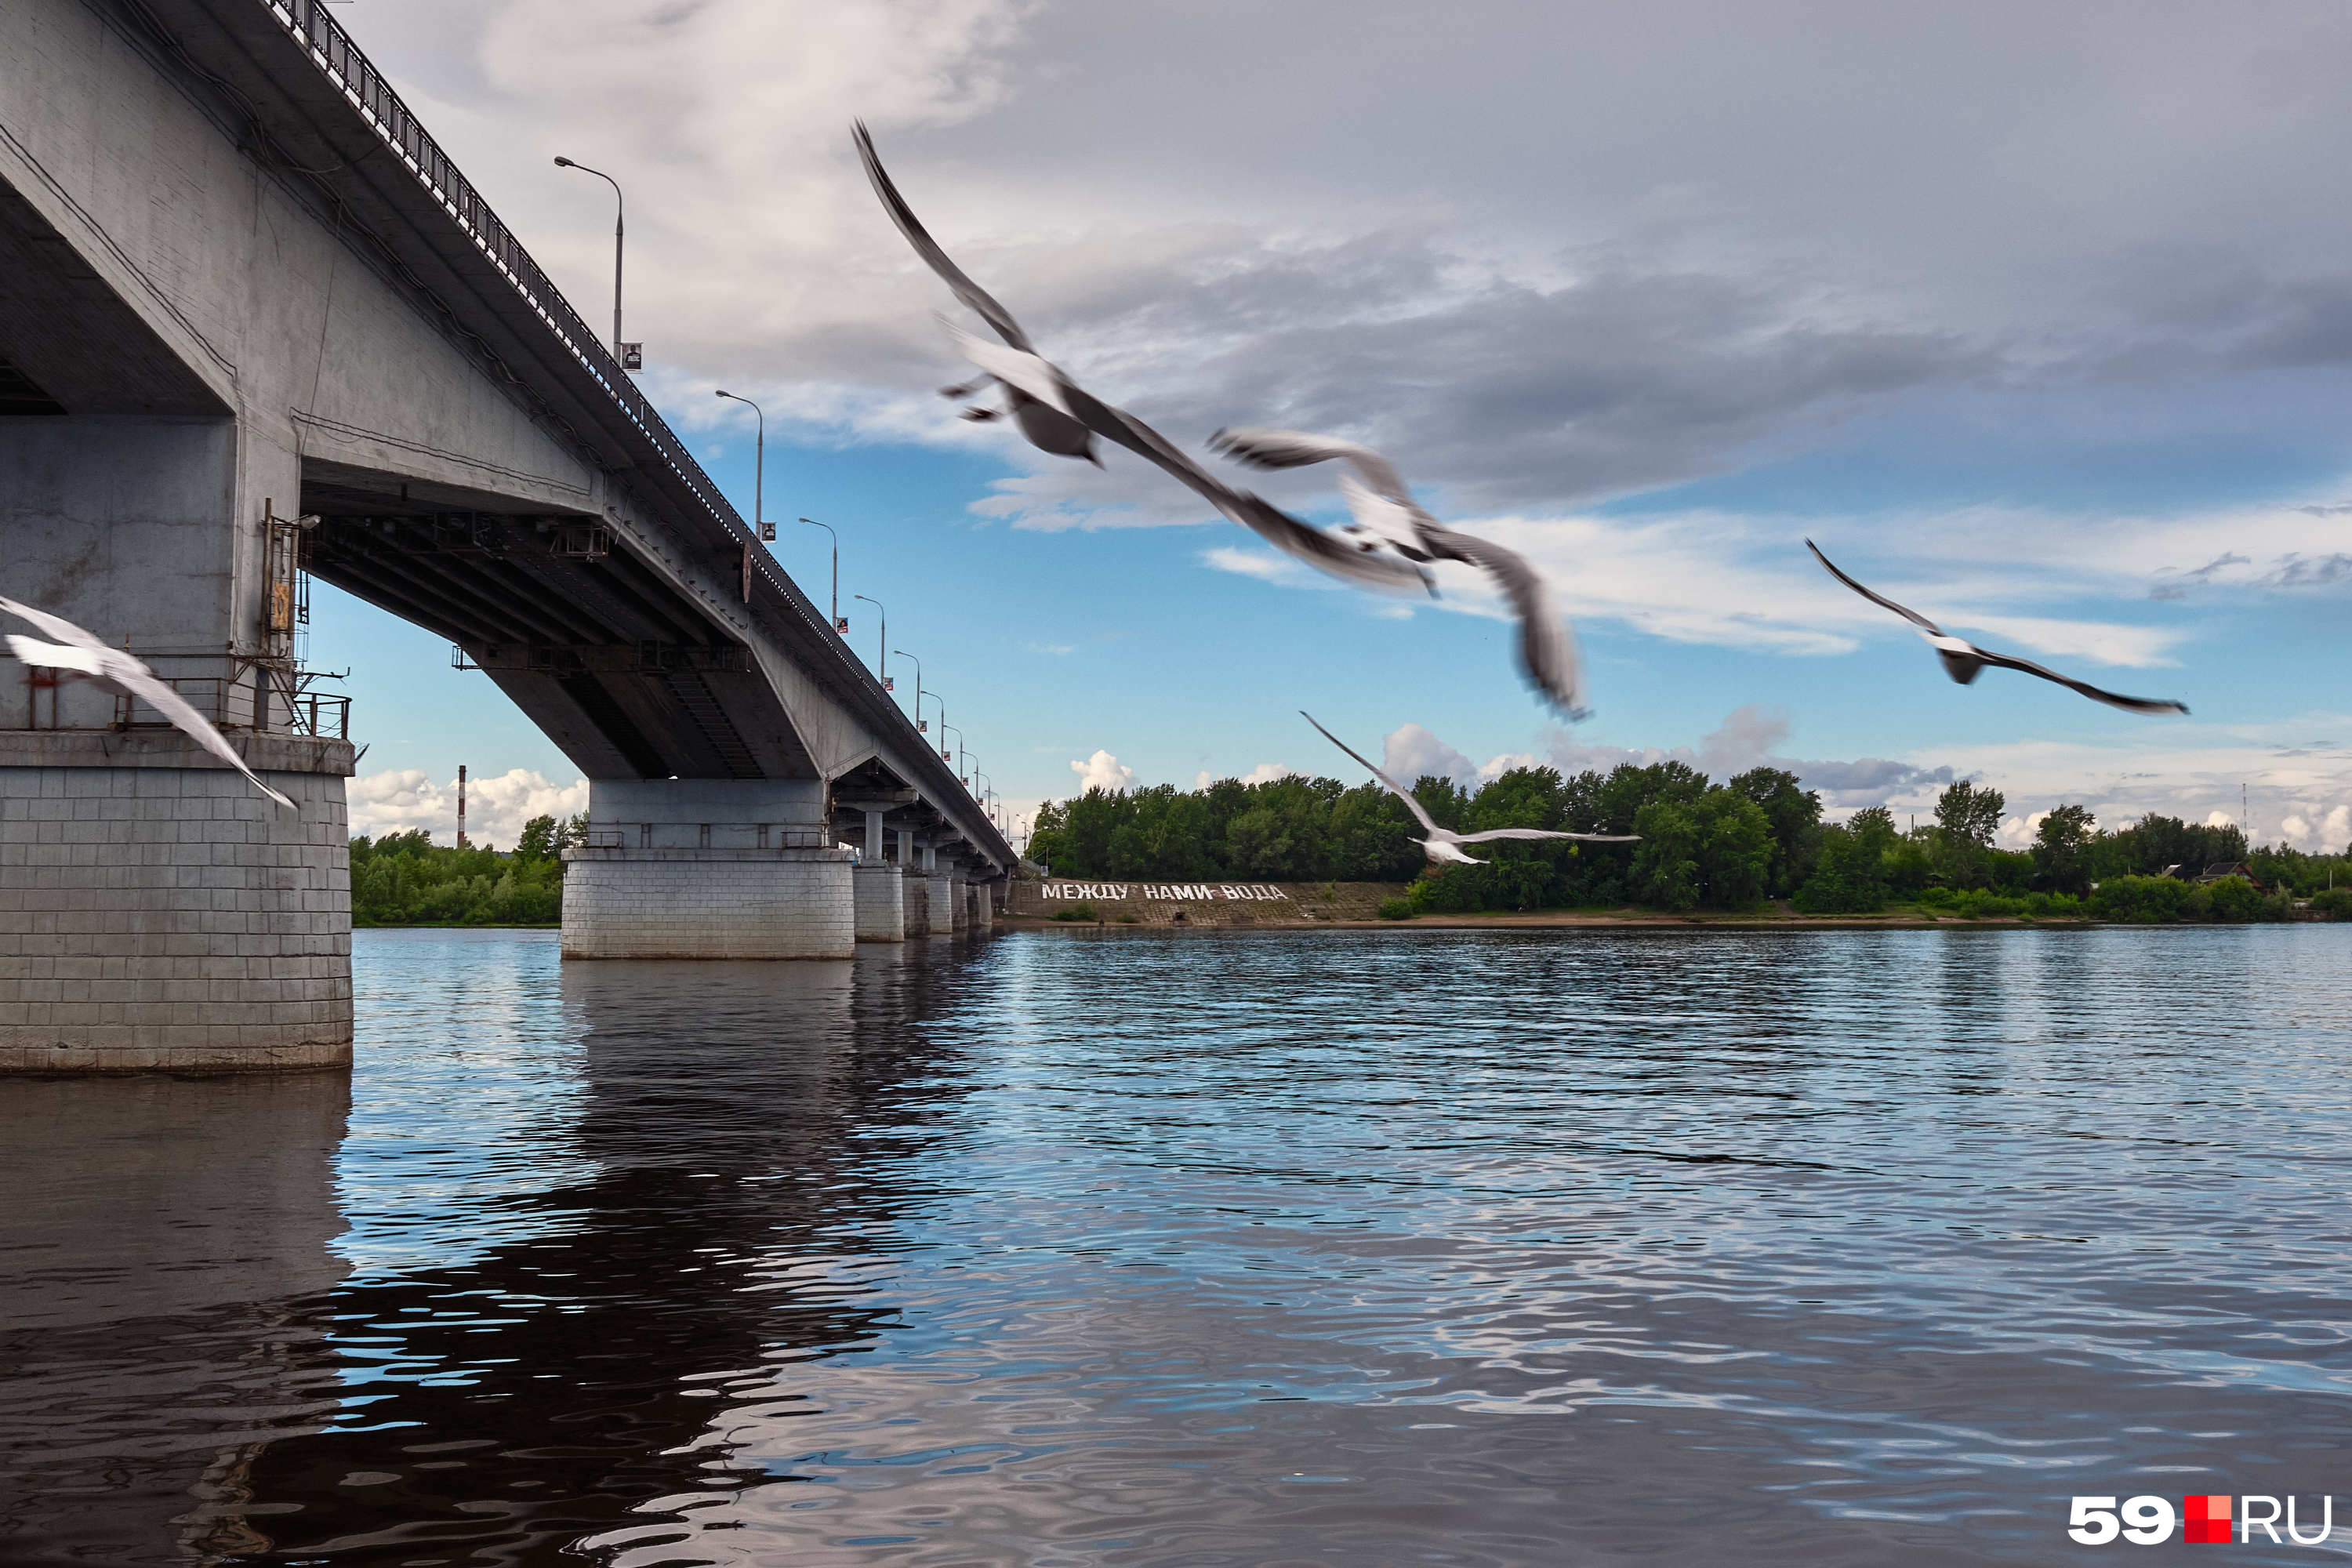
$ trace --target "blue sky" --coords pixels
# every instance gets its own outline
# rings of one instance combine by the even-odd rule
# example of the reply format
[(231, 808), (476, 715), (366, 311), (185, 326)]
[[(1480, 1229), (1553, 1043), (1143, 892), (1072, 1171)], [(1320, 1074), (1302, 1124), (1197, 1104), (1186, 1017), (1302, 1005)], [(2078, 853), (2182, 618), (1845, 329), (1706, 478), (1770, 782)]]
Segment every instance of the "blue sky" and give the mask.
[[(781, 560), (822, 603), (832, 522), (856, 649), (875, 658), (874, 595), (1003, 795), (1025, 805), (1094, 779), (1176, 783), (1276, 766), (1346, 773), (1297, 709), (1400, 763), (1473, 775), (1523, 758), (1571, 767), (1680, 753), (1721, 771), (1770, 760), (1796, 767), (1837, 807), (1920, 804), (1955, 773), (2007, 788), (2015, 837), (2062, 798), (2118, 821), (2148, 810), (2237, 816), (2242, 782), (2260, 835), (2338, 847), (2352, 836), (2352, 734), (2329, 675), (2346, 655), (2352, 289), (2340, 82), (2352, 26), (2337, 8), (2283, 4), (2252, 33), (2231, 6), (1988, 6), (1931, 17), (1855, 5), (1468, 5), (1433, 32), (1420, 6), (1094, 7), (993, 0), (883, 0), (858, 8), (729, 0), (665, 9), (607, 0), (355, 5), (350, 25), (579, 304), (601, 310), (609, 231), (603, 185), (551, 168), (556, 151), (614, 171), (631, 190), (631, 333), (648, 342), (647, 391), (746, 510), (752, 490), (750, 416), (709, 395), (723, 384), (768, 406), (767, 494)], [(1042, 456), (931, 395), (962, 372), (929, 314), (954, 307), (877, 211), (847, 152), (848, 119), (867, 118), (906, 195), (948, 247), (1082, 381), (1193, 448), (1218, 424), (1286, 425), (1364, 439), (1393, 456), (1439, 515), (1521, 550), (1546, 570), (1591, 661), (1591, 721), (1553, 722), (1513, 675), (1509, 628), (1475, 578), (1448, 576), (1439, 605), (1374, 599), (1282, 562), (1123, 453), (1100, 472)], [(353, 671), (363, 821), (432, 823), (454, 768), (543, 777), (511, 802), (554, 800), (577, 773), (479, 677), (409, 627), (321, 591), (312, 658)], [(2125, 691), (2186, 700), (2193, 717), (2152, 721), (1999, 671), (1958, 688), (1904, 626), (1828, 582), (1802, 550), (1810, 534), (1853, 573), (1966, 635)], [(1318, 521), (1343, 516), (1325, 470), (1248, 479)]]

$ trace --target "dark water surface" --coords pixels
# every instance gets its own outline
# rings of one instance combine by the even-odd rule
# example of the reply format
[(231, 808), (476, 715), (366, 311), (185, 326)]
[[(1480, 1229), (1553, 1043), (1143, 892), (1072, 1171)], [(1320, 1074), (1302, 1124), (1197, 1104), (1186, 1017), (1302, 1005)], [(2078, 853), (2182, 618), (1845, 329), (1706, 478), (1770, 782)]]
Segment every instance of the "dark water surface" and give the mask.
[(251, 1081), (0, 1082), (0, 1558), (16, 1563), (1217, 1564), (2043, 1562), (2142, 1552), (2065, 1542), (2069, 1495), (2231, 1493), (2338, 1497), (2339, 1531), (2324, 1549), (2234, 1545), (2214, 1562), (2325, 1562), (2352, 1544), (2352, 930), (1706, 933), (1026, 934), (863, 950), (854, 964), (561, 964), (546, 933), (362, 933), (356, 1074)]

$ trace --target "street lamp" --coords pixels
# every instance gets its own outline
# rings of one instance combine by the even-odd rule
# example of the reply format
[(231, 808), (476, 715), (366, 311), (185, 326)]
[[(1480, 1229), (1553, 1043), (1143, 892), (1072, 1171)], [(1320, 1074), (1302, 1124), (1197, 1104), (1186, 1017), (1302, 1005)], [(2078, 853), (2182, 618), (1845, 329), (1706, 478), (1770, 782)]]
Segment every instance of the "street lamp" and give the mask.
[(838, 613), (838, 543), (837, 533), (831, 526), (802, 516), (799, 520), (806, 524), (824, 529), (832, 539), (832, 583), (830, 606), (836, 632), (845, 635), (847, 629), (846, 625)]
[(715, 393), (719, 398), (740, 402), (753, 407), (758, 419), (755, 450), (755, 531), (761, 542), (773, 542), (776, 537), (774, 526), (763, 521), (764, 412), (756, 402), (720, 389)]
[(614, 314), (613, 352), (624, 371), (642, 369), (642, 344), (625, 343), (622, 339), (622, 299), (625, 202), (620, 187), (611, 175), (558, 154), (553, 160), (556, 166), (578, 169), (605, 180), (614, 188), (616, 197), (614, 298)]
[[(962, 731), (959, 729), (953, 730), (957, 736), (957, 751), (960, 755), (962, 750)], [(943, 742), (941, 752), (943, 762), (954, 763), (956, 758), (950, 755)], [(944, 707), (942, 703), (941, 711), (942, 721), (941, 727), (942, 736), (952, 728), (944, 721)]]
[(923, 689), (920, 659), (904, 650), (891, 649), (892, 653), (914, 662), (916, 666), (918, 682), (916, 701), (918, 721), (919, 725), (919, 703)]
[(887, 690), (888, 687), (887, 672), (887, 612), (879, 601), (861, 594), (853, 595), (854, 598), (876, 604), (880, 616), (880, 636), (878, 645), (881, 650), (879, 676)]

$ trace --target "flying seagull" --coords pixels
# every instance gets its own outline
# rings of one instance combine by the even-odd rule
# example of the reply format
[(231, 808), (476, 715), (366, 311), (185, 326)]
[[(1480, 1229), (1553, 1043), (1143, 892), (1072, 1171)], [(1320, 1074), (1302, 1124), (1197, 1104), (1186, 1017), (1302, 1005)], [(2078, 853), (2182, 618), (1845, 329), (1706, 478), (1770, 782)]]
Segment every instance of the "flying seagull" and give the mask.
[[(861, 161), (881, 203), (912, 247), (961, 300), (993, 330), (1003, 343), (990, 342), (942, 319), (941, 323), (966, 359), (985, 374), (979, 382), (942, 389), (943, 396), (971, 397), (992, 381), (1004, 388), (1012, 419), (1029, 441), (1044, 452), (1100, 463), (1095, 443), (1097, 436), (1127, 448), (1163, 469), (1234, 521), (1288, 553), (1350, 582), (1391, 591), (1432, 591), (1427, 573), (1402, 559), (1370, 556), (1250, 494), (1227, 486), (1136, 417), (1087, 394), (1060, 369), (1044, 359), (1016, 319), (953, 262), (915, 216), (883, 167), (864, 123), (856, 123), (854, 135)], [(999, 411), (976, 405), (966, 410), (968, 419), (995, 420)]]
[(298, 809), (292, 800), (264, 784), (218, 731), (175, 690), (155, 676), (149, 667), (125, 651), (112, 647), (73, 623), (0, 595), (0, 610), (30, 623), (60, 642), (49, 643), (16, 634), (7, 634), (5, 639), (13, 656), (25, 665), (67, 671), (69, 678), (88, 679), (108, 690), (144, 701), (200, 744), (232, 765), (265, 795), (288, 810)]
[(2093, 700), (2130, 712), (2188, 714), (2189, 708), (2179, 701), (2137, 698), (2115, 693), (2062, 675), (2031, 661), (1991, 652), (1945, 633), (1934, 622), (1863, 585), (1839, 569), (1808, 538), (1807, 546), (1828, 572), (1855, 593), (1910, 621), (1936, 649), (1947, 672), (1956, 683), (1970, 684), (1986, 666), (2015, 669), (2060, 685)]
[(1285, 469), (1339, 458), (1355, 469), (1339, 480), (1354, 521), (1340, 528), (1361, 552), (1379, 558), (1385, 552), (1416, 564), (1437, 559), (1463, 562), (1482, 569), (1512, 606), (1519, 623), (1518, 657), (1524, 677), (1548, 701), (1573, 721), (1586, 718), (1582, 673), (1572, 635), (1554, 607), (1543, 577), (1519, 553), (1445, 526), (1415, 501), (1396, 468), (1379, 452), (1355, 443), (1301, 432), (1245, 428), (1217, 430), (1209, 440), (1212, 447), (1248, 466)]
[(1487, 830), (1470, 834), (1458, 834), (1438, 826), (1418, 800), (1390, 776), (1345, 744), (1302, 710), (1302, 716), (1337, 747), (1372, 773), (1381, 784), (1402, 801), (1427, 834), (1421, 841), (1429, 860), (1444, 864), (1486, 864), (1464, 853), (1457, 846), (1501, 840), (1565, 840), (1613, 843), (1639, 841), (1639, 835), (1604, 835), (1511, 827)]

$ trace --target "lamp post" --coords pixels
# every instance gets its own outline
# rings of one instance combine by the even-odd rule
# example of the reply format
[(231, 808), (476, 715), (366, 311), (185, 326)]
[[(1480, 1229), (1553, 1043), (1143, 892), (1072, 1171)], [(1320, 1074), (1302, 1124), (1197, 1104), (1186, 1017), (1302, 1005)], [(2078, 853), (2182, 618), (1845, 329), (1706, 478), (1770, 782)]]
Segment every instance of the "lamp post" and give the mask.
[(802, 516), (799, 520), (806, 524), (824, 529), (832, 539), (832, 585), (829, 604), (836, 632), (845, 635), (846, 628), (838, 613), (838, 543), (837, 533), (831, 526)]
[[(963, 751), (962, 732), (959, 727), (953, 730), (957, 736), (957, 751), (959, 757)], [(942, 717), (941, 731), (943, 735), (953, 727), (948, 725), (944, 721), (944, 708), (942, 703)], [(953, 763), (957, 759), (948, 756), (944, 743), (942, 749), (942, 760)]]
[(553, 160), (556, 166), (578, 169), (605, 180), (614, 190), (616, 199), (614, 296), (613, 339), (613, 353), (625, 370), (634, 368), (627, 363), (626, 345), (623, 342), (622, 291), (623, 275), (625, 199), (618, 184), (610, 175), (558, 154)]
[[(927, 732), (920, 712), (920, 704), (923, 697), (929, 696), (937, 700), (937, 694), (929, 692), (921, 687), (919, 672), (919, 681), (916, 700), (915, 718), (919, 731)], [(941, 718), (944, 722), (944, 712), (942, 704)]]
[(715, 392), (719, 398), (740, 402), (753, 407), (758, 420), (755, 446), (755, 531), (761, 542), (772, 542), (776, 537), (773, 525), (764, 521), (763, 507), (764, 416), (761, 406), (754, 401), (720, 389)]
[(919, 703), (923, 689), (920, 659), (904, 650), (891, 649), (892, 653), (914, 662), (917, 668), (917, 685), (916, 705), (919, 721)]
[(852, 595), (855, 598), (876, 604), (880, 616), (879, 631), (880, 635), (878, 646), (881, 651), (878, 674), (887, 685), (887, 612), (879, 601), (863, 594)]

